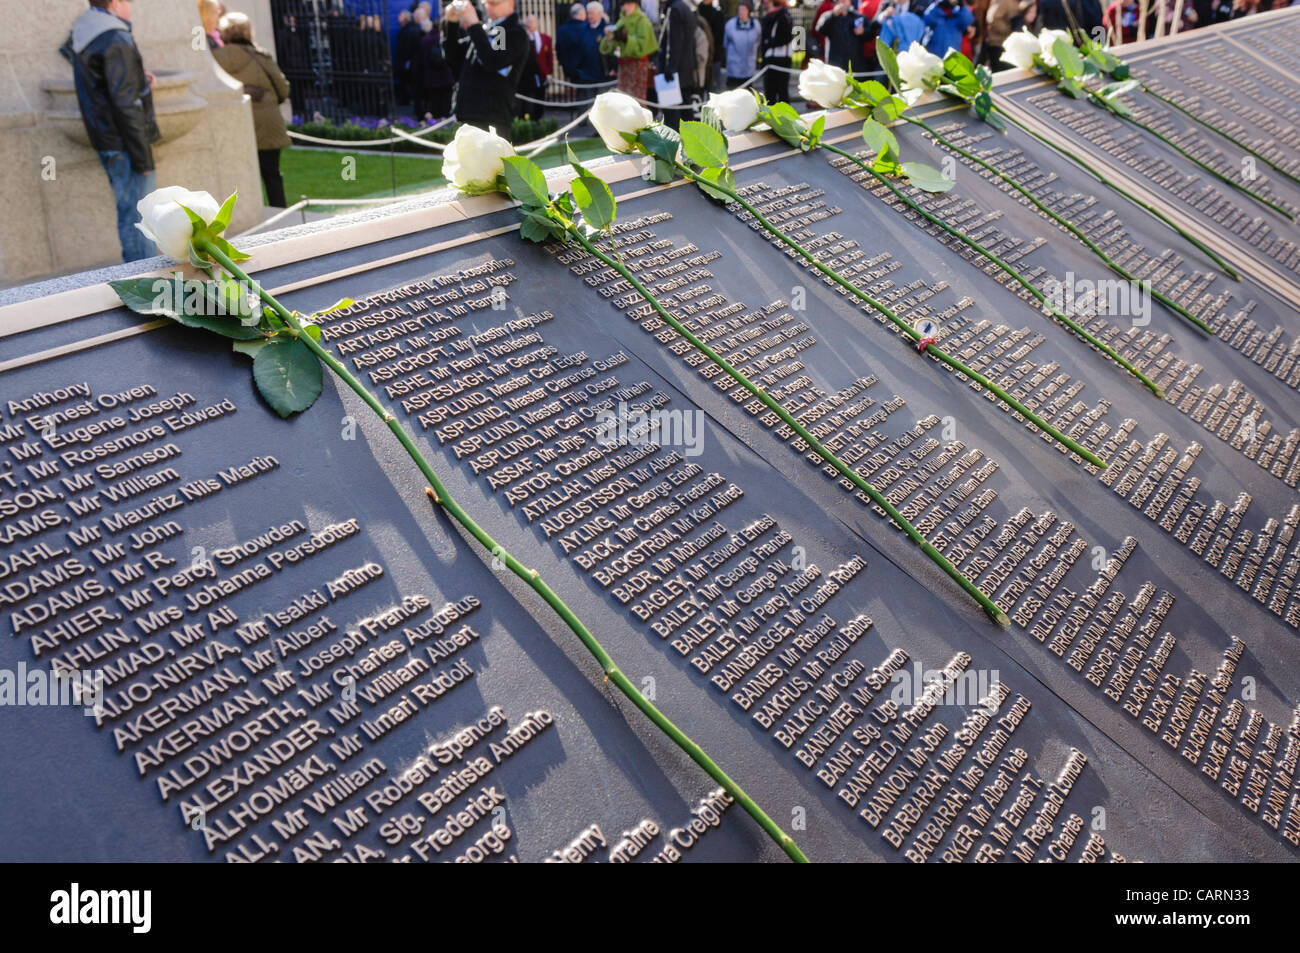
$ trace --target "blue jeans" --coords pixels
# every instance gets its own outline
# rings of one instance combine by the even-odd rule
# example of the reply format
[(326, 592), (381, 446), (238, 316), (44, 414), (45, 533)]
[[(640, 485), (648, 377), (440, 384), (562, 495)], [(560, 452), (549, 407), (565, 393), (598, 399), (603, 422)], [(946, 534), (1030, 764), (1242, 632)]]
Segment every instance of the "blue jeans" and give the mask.
[(98, 151), (99, 159), (108, 177), (116, 199), (117, 228), (124, 261), (131, 262), (152, 257), (158, 254), (150, 240), (135, 226), (140, 219), (136, 204), (154, 189), (155, 172), (138, 173), (133, 170), (128, 153), (122, 150)]

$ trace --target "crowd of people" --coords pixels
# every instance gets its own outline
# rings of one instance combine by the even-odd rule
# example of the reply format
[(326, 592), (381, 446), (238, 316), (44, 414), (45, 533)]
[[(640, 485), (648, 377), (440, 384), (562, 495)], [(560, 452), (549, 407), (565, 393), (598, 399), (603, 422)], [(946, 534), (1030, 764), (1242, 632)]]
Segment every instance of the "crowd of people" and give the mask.
[[(650, 104), (661, 103), (670, 123), (713, 91), (752, 83), (771, 101), (786, 101), (799, 52), (860, 73), (877, 71), (876, 38), (899, 51), (918, 43), (939, 57), (956, 48), (976, 61), (999, 69), (1003, 42), (1014, 30), (1075, 29), (1096, 37), (1104, 30), (1111, 43), (1191, 29), (1265, 10), (1282, 0), (1149, 0), (1146, 29), (1138, 29), (1139, 0), (822, 0), (806, 21), (808, 30), (797, 29), (788, 0), (593, 0), (573, 3), (551, 37), (540, 30), (536, 16), (526, 17), (521, 30), (527, 37), (515, 87), (513, 115), (537, 117), (556, 100), (582, 102), (611, 85)], [(402, 13), (395, 68), (400, 102), (411, 103), (417, 117), (463, 116), (453, 97), (471, 43), (463, 11), (482, 0), (458, 0), (440, 12), (427, 0)], [(491, 8), (477, 18), (496, 18)]]
[[(712, 91), (761, 82), (769, 102), (787, 101), (797, 52), (863, 73), (876, 70), (875, 39), (901, 51), (916, 41), (940, 57), (952, 48), (996, 68), (1005, 38), (1020, 28), (1082, 30), (1094, 38), (1104, 29), (1113, 43), (1200, 27), (1270, 9), (1283, 0), (1149, 0), (1146, 24), (1135, 0), (1020, 0), (921, 0), (914, 9), (912, 0), (820, 0), (804, 50), (786, 0), (720, 0), (670, 0), (598, 0), (573, 4), (554, 38), (542, 32), (536, 16), (518, 17), (515, 0), (450, 0), (442, 10), (425, 0), (400, 11), (392, 59), (396, 99), (421, 119), (452, 118), (509, 136), (516, 116), (541, 116), (558, 76), (579, 104), (611, 86), (649, 103), (665, 106), (665, 121), (674, 126)], [(137, 228), (136, 202), (154, 188), (153, 146), (160, 138), (152, 101), (152, 82), (131, 34), (132, 0), (88, 0), (89, 8), (78, 17), (61, 51), (72, 64), (82, 119), (116, 198), (119, 236), (125, 261), (149, 257), (153, 251)], [(290, 85), (271, 54), (255, 44), (249, 16), (228, 10), (217, 0), (197, 0), (200, 26), (216, 63), (238, 82), (251, 100), (260, 169), (270, 206), (286, 204), (278, 156), (291, 144), (281, 110)], [(373, 14), (364, 18), (374, 62), (384, 63), (384, 23)]]

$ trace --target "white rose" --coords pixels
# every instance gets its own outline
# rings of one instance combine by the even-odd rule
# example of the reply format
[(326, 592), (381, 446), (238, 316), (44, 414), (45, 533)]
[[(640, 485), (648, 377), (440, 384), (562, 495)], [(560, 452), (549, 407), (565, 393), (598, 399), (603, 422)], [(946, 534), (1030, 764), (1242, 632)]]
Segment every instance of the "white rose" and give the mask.
[(1041, 52), (1038, 38), (1027, 31), (1023, 30), (1007, 37), (1003, 44), (1003, 53), (1001, 61), (1022, 69), (1030, 70), (1034, 68), (1033, 57)]
[(908, 50), (901, 52), (896, 56), (901, 85), (906, 89), (935, 88), (944, 74), (943, 60), (926, 50), (920, 43), (914, 41)]
[(589, 114), (589, 120), (611, 152), (624, 153), (631, 151), (629, 144), (622, 138), (621, 133), (635, 133), (654, 124), (653, 114), (629, 95), (617, 92), (608, 92), (597, 96)]
[(1054, 67), (1058, 65), (1053, 49), (1054, 44), (1057, 39), (1063, 39), (1067, 45), (1073, 45), (1072, 39), (1068, 31), (1046, 29), (1038, 36), (1039, 46), (1039, 54), (1045, 64)]
[(815, 103), (825, 109), (838, 107), (848, 93), (848, 83), (845, 71), (820, 60), (812, 60), (809, 66), (799, 73), (798, 88), (800, 96)]
[(735, 89), (726, 92), (710, 94), (707, 104), (721, 123), (725, 131), (733, 133), (746, 130), (758, 120), (758, 99), (749, 89)]
[(220, 204), (207, 192), (193, 192), (177, 185), (155, 190), (137, 203), (137, 208), (142, 220), (135, 226), (157, 246), (158, 250), (178, 262), (188, 262), (190, 242), (193, 236), (194, 226), (182, 205), (201, 217), (209, 225), (220, 210)]
[(503, 158), (515, 155), (512, 145), (493, 131), (486, 131), (468, 124), (462, 124), (457, 129), (455, 136), (444, 152), (442, 172), (444, 176), (458, 189), (469, 192), (482, 192), (494, 190), (498, 176), (504, 173)]

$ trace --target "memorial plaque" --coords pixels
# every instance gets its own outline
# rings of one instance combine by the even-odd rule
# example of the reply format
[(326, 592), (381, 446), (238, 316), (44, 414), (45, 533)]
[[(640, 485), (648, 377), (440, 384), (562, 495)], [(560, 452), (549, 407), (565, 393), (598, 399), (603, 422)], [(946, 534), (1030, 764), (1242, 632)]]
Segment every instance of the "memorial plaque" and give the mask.
[[(381, 399), (479, 525), (562, 596), (640, 690), (720, 764), (814, 861), (1293, 860), (1300, 842), (1296, 631), (1300, 626), (1299, 316), (1288, 290), (1264, 275), (1229, 283), (1194, 247), (1023, 135), (998, 136), (962, 113), (937, 109), (927, 120), (971, 149), (1015, 166), (1040, 200), (1069, 213), (1140, 278), (1215, 328), (1204, 337), (1138, 285), (1108, 297), (1112, 275), (1083, 247), (972, 166), (953, 160), (954, 191), (917, 199), (1085, 310), (1087, 327), (1158, 381), (1164, 402), (1060, 326), (986, 260), (949, 240), (831, 153), (797, 154), (760, 136), (735, 157), (737, 186), (754, 205), (911, 322), (934, 321), (941, 344), (1111, 462), (1104, 472), (1063, 450), (773, 243), (742, 210), (709, 203), (694, 188), (648, 186), (630, 159), (598, 166), (619, 197), (619, 254), (669, 308), (880, 491), (1012, 618), (1000, 628), (802, 440), (671, 329), (617, 272), (572, 246), (521, 242), (516, 211), (494, 196), (420, 207), (251, 245), (256, 277), (289, 306), (309, 315), (346, 296), (356, 303), (319, 319), (323, 343)], [(0, 840), (8, 860), (780, 861), (783, 855), (746, 813), (618, 692), (540, 598), (447, 517), (382, 422), (332, 377), (314, 408), (284, 422), (256, 396), (244, 356), (184, 328), (143, 324), (93, 285), (0, 310), (1, 594), (11, 633), (0, 669), (13, 673), (14, 701), (0, 707), (0, 763), (8, 765)], [(58, 686), (99, 673), (105, 682), (97, 707), (41, 702), (27, 685)], [(898, 130), (905, 156), (940, 164), (946, 155), (913, 128)], [(853, 151), (856, 119), (833, 116), (827, 138)]]
[(1287, 9), (1254, 23), (1239, 21), (1208, 33), (1198, 31), (1172, 44), (1141, 44), (1131, 53), (1121, 49), (1134, 77), (1177, 105), (1168, 104), (1140, 90), (1123, 99), (1133, 109), (1130, 123), (1087, 101), (1067, 97), (1042, 77), (1001, 83), (998, 88), (1019, 107), (1018, 111), (1057, 141), (1139, 191), (1162, 208), (1172, 210), (1199, 234), (1217, 236), (1217, 246), (1258, 274), (1289, 284), (1293, 296), (1300, 262), (1300, 232), (1294, 219), (1300, 210), (1300, 185), (1230, 140), (1179, 111), (1179, 106), (1253, 147), (1294, 176), (1300, 168), (1296, 158), (1295, 96), (1298, 84), (1277, 49), (1300, 40), (1300, 17)]

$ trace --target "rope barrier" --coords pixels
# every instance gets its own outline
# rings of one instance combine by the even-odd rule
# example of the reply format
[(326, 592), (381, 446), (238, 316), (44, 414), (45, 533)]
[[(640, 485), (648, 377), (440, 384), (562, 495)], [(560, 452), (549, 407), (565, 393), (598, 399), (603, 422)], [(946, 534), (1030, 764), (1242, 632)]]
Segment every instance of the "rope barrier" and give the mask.
[(558, 110), (577, 108), (583, 106), (589, 106), (595, 102), (595, 98), (582, 100), (564, 101), (541, 100), (521, 94), (516, 93), (515, 99)]
[[(441, 186), (436, 190), (372, 198), (334, 199), (317, 199), (305, 198), (248, 229), (236, 237), (242, 237), (268, 228), (290, 215), (305, 208), (319, 207), (371, 205), (416, 200), (436, 193), (446, 186)], [(587, 110), (570, 122), (547, 135), (515, 147), (516, 152), (531, 158), (552, 144), (567, 132), (586, 120), (591, 110)], [(436, 144), (421, 143), (432, 146)]]
[(586, 84), (574, 83), (562, 80), (553, 77), (548, 80), (548, 84), (551, 84), (573, 88), (598, 88), (616, 85), (617, 81), (615, 78), (597, 83)]
[(522, 144), (516, 148), (516, 152), (530, 158), (543, 150), (552, 143), (558, 140), (562, 135), (586, 120), (590, 113), (589, 108), (563, 127), (559, 128), (553, 132), (530, 143)]
[(394, 131), (400, 137), (432, 150), (441, 152), (446, 149), (446, 144), (425, 141), (395, 128)]
[(311, 200), (300, 200), (300, 201), (286, 208), (267, 219), (251, 227), (235, 237), (240, 238), (269, 227), (291, 214), (300, 210), (309, 205)]
[(408, 139), (413, 139), (421, 144), (429, 145), (416, 137), (429, 134), (453, 121), (451, 118), (446, 118), (413, 134), (405, 133), (395, 125), (391, 127), (398, 137), (378, 139), (344, 140), (334, 140), (311, 136), (292, 130), (287, 130), (289, 136), (297, 140), (325, 145), (336, 146), (366, 147), (396, 143), (403, 141), (402, 135)]
[(425, 192), (372, 198), (334, 199), (317, 199), (305, 198), (246, 230), (234, 238), (242, 238), (268, 228), (290, 215), (305, 208), (388, 204), (415, 199), (434, 194), (441, 189), (436, 189)]

